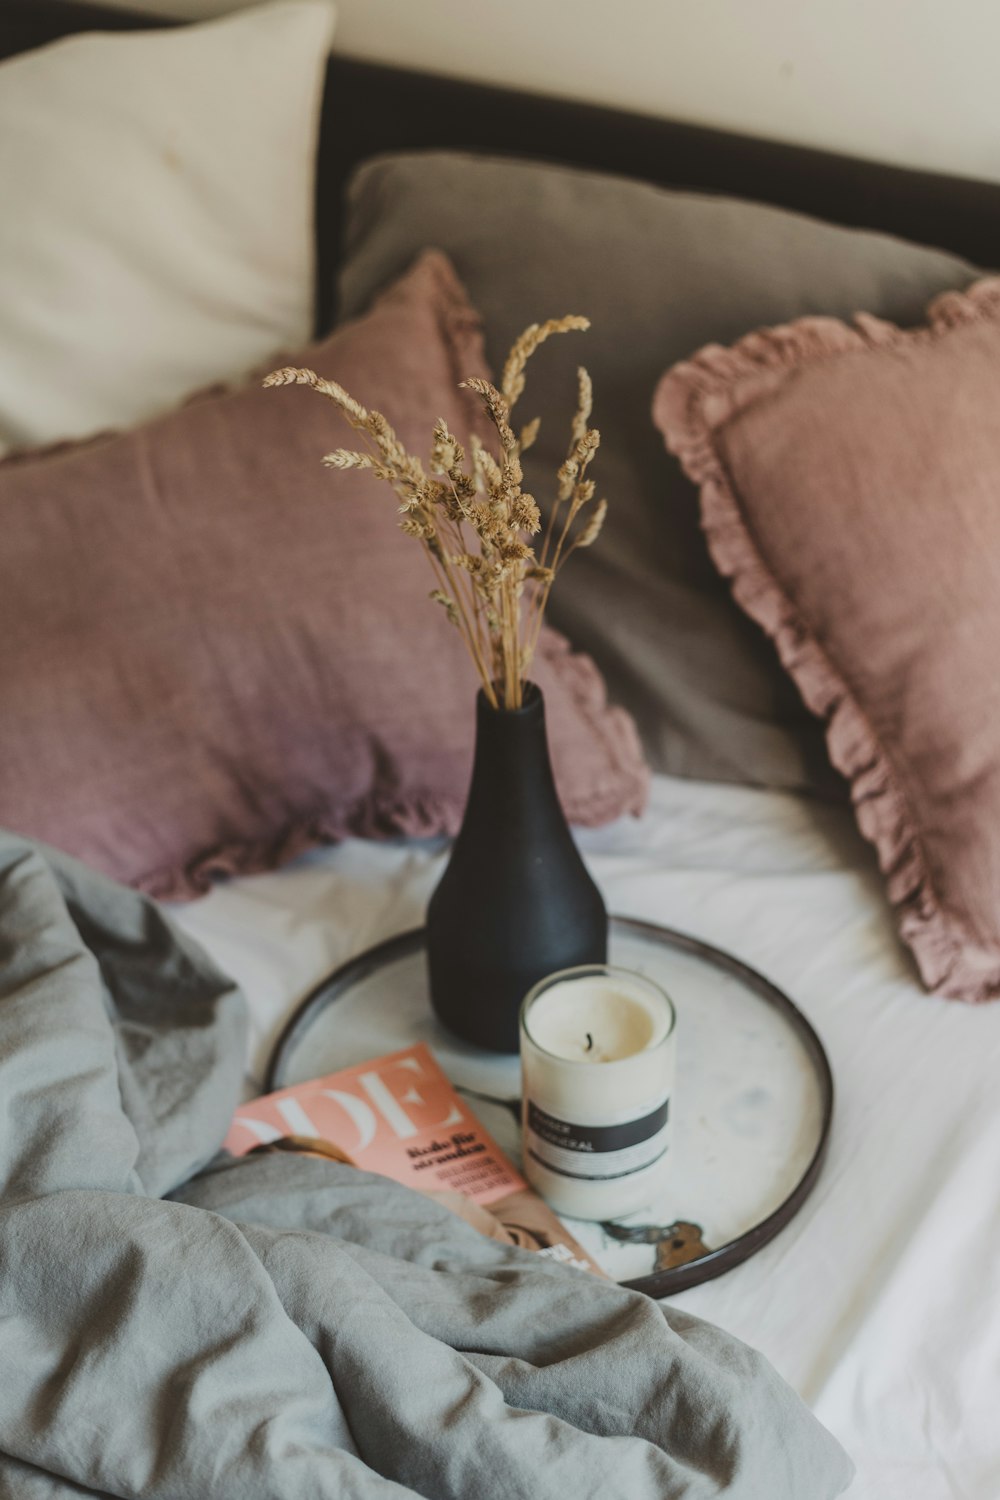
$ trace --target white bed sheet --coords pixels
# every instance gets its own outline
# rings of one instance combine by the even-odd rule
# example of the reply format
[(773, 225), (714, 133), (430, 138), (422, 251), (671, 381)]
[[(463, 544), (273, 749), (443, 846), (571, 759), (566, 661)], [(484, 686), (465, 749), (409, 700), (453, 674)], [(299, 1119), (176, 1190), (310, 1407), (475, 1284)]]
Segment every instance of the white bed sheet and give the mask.
[[(667, 923), (732, 950), (788, 990), (817, 1027), (831, 1057), (838, 1089), (834, 1133), (828, 1161), (809, 1203), (778, 1239), (745, 1265), (673, 1300), (762, 1349), (847, 1447), (859, 1467), (851, 1500), (1000, 1500), (1000, 1004), (974, 1008), (930, 998), (921, 991), (895, 935), (870, 854), (846, 814), (790, 796), (657, 777), (648, 815), (582, 837), (582, 845), (612, 911)], [(280, 1024), (296, 1001), (332, 967), (374, 942), (418, 924), (445, 857), (441, 848), (349, 843), (308, 856), (278, 874), (230, 882), (199, 903), (175, 909), (181, 923), (245, 988), (253, 1018), (249, 1070), (258, 1077)]]

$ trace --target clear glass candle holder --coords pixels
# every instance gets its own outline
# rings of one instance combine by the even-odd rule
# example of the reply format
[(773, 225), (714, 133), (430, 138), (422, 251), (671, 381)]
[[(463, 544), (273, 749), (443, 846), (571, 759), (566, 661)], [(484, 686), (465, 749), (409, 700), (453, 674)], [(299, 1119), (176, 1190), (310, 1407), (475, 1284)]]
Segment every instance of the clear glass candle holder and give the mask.
[(613, 1219), (653, 1205), (669, 1165), (672, 1094), (674, 1087), (676, 1011), (666, 992), (643, 975), (609, 965), (587, 965), (558, 972), (541, 981), (527, 994), (520, 1011), (524, 1171), (530, 1183), (559, 1214), (590, 1220)]

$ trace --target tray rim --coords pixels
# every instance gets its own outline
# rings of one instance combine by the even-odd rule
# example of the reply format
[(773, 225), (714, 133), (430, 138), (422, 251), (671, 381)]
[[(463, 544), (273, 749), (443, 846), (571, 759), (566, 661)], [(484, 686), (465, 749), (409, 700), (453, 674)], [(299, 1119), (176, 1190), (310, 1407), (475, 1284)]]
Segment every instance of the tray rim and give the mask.
[[(801, 1209), (816, 1184), (829, 1147), (834, 1109), (835, 1088), (831, 1065), (817, 1031), (793, 1000), (773, 982), (743, 960), (710, 943), (663, 925), (632, 917), (609, 916), (609, 929), (627, 932), (699, 958), (735, 977), (784, 1016), (798, 1037), (812, 1065), (820, 1093), (821, 1115), (817, 1145), (797, 1182), (779, 1206), (740, 1235), (689, 1263), (618, 1283), (659, 1299), (717, 1278), (753, 1256), (780, 1233)], [(265, 1094), (290, 1085), (281, 1076), (291, 1053), (318, 1015), (353, 987), (384, 966), (420, 952), (425, 944), (425, 927), (417, 927), (389, 937), (340, 964), (306, 994), (287, 1018), (271, 1050), (264, 1076)]]

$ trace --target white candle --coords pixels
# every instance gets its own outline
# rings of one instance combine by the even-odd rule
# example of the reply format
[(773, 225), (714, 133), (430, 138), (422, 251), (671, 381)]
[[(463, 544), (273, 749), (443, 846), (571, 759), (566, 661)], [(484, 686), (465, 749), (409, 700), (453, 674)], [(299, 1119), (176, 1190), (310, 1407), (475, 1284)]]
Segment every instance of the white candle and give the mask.
[(552, 975), (531, 990), (521, 1009), (524, 1167), (529, 1181), (559, 1213), (595, 1220), (616, 1218), (652, 1204), (668, 1167), (671, 1093), (673, 1083), (675, 1011), (667, 995), (644, 976), (608, 966), (587, 966)]

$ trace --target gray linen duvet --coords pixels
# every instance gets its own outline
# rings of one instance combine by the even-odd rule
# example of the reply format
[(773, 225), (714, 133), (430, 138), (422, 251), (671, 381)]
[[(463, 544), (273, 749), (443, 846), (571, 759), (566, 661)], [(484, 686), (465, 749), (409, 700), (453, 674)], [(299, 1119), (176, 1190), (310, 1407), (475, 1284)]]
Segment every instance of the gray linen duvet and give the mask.
[(589, 1275), (486, 1240), (456, 1217), (409, 1190), (338, 1164), (280, 1154), (234, 1160), (216, 1155), (238, 1097), (244, 1056), (244, 1003), (232, 984), (149, 903), (55, 854), (0, 834), (0, 1497), (35, 1500), (90, 1494), (175, 1500), (369, 1500), (416, 1495), (443, 1500), (587, 1500), (708, 1500), (825, 1500), (849, 1484), (850, 1460), (759, 1355), (710, 1326)]

